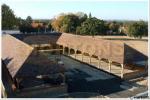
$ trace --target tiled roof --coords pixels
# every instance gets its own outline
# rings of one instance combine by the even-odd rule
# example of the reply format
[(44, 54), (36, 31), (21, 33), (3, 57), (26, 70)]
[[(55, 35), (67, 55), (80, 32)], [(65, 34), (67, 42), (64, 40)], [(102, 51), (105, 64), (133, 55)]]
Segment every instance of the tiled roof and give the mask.
[(98, 38), (94, 38), (86, 36), (75, 35), (71, 34), (63, 33), (60, 37), (57, 42), (57, 44), (65, 46), (71, 48), (82, 51), (82, 52), (87, 53), (91, 55), (101, 56), (99, 57), (107, 59), (120, 63), (123, 63), (124, 59), (124, 43), (113, 43), (109, 40), (100, 39)]
[(14, 77), (19, 69), (20, 69), (23, 64), (28, 57), (30, 55), (33, 50), (34, 49), (30, 46), (19, 40), (15, 38), (10, 35), (3, 35), (2, 38), (2, 60), (4, 60), (4, 62), (6, 65), (12, 77)]
[(48, 36), (40, 35), (36, 35), (34, 36), (28, 36), (23, 39), (24, 42), (30, 44), (47, 44), (47, 43), (51, 44), (55, 44), (58, 38), (58, 36)]
[(88, 36), (75, 35), (66, 33), (63, 33), (60, 37), (57, 42), (57, 44), (62, 45), (66, 47), (72, 48), (76, 50), (83, 51), (81, 52), (87, 53), (91, 55), (100, 56), (98, 57), (108, 59), (110, 60), (119, 63), (124, 64), (147, 60), (149, 58), (146, 55), (141, 52), (140, 52), (136, 49), (134, 45), (130, 46), (132, 44), (121, 42), (123, 41), (114, 41), (102, 39), (94, 37)]

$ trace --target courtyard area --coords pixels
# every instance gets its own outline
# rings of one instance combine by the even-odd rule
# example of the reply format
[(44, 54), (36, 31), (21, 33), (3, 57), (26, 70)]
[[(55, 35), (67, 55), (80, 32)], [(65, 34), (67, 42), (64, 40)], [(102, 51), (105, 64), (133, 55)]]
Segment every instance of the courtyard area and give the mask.
[[(139, 93), (143, 91), (147, 90), (147, 87), (142, 84), (141, 85), (133, 84), (132, 84), (127, 81), (123, 80), (120, 78), (116, 76), (106, 72), (102, 70), (100, 70), (89, 65), (81, 62), (72, 58), (74, 56), (70, 57), (62, 55), (55, 55), (47, 54), (46, 52), (46, 54), (49, 58), (50, 59), (55, 61), (55, 59), (60, 58), (64, 65), (67, 70), (65, 73), (66, 77), (66, 82), (68, 86), (68, 93), (63, 95), (58, 96), (61, 97), (100, 97), (126, 97), (130, 95), (131, 97), (139, 92)], [(118, 95), (116, 94), (117, 92), (118, 94)], [(86, 60), (86, 57), (85, 58)]]

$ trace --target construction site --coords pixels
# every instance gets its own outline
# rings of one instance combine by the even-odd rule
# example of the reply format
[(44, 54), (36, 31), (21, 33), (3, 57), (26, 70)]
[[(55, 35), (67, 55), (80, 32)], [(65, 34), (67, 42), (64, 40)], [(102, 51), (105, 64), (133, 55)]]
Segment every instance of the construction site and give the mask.
[[(133, 98), (142, 93), (147, 93), (148, 89), (148, 52), (147, 41), (141, 41), (131, 40), (112, 40), (103, 38), (86, 36), (76, 35), (65, 33), (56, 33), (46, 34), (39, 34), (3, 34), (2, 37), (2, 96), (10, 98), (35, 98), (39, 97), (44, 98), (101, 98)], [(145, 48), (147, 49), (140, 49)], [(147, 97), (148, 95), (144, 96)]]

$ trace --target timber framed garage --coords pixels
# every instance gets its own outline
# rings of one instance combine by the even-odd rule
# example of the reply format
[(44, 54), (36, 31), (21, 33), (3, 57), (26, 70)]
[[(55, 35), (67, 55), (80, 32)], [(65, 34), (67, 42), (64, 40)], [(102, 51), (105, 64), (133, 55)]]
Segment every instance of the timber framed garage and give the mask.
[[(102, 70), (106, 72), (111, 75), (117, 76), (120, 79), (125, 79), (132, 75), (134, 76), (140, 73), (147, 73), (147, 67), (148, 69), (147, 63), (148, 57), (132, 47), (125, 43), (119, 42), (113, 42), (109, 40), (101, 39), (93, 37), (83, 36), (64, 33), (60, 34), (18, 34), (6, 35), (8, 34), (2, 36), (2, 59), (3, 69), (2, 75), (3, 83), (4, 87), (8, 87), (10, 88), (5, 88), (10, 98), (9, 92), (12, 94), (14, 90), (17, 97), (36, 95), (41, 93), (37, 90), (41, 89), (46, 93), (49, 91), (52, 95), (61, 94), (67, 93), (67, 87), (65, 74), (64, 74), (67, 70), (64, 63), (61, 61), (62, 55), (65, 56), (70, 57), (78, 61), (91, 65), (98, 70)], [(55, 54), (54, 57), (55, 60), (49, 58), (54, 56), (51, 55), (46, 56), (44, 52), (51, 52), (51, 54)], [(114, 74), (114, 68), (119, 68), (117, 74)], [(102, 62), (106, 62), (106, 66), (102, 66)], [(94, 58), (95, 64), (96, 65), (92, 65), (92, 64)], [(126, 73), (126, 69), (130, 71), (130, 73)], [(85, 58), (89, 58), (86, 61)], [(142, 64), (139, 62), (145, 62)], [(115, 64), (118, 67), (114, 67)], [(48, 83), (48, 85), (42, 85)], [(20, 88), (21, 90), (23, 92), (20, 92)], [(48, 90), (44, 91), (47, 88)], [(83, 67), (82, 69), (84, 69), (84, 65)], [(107, 69), (104, 68), (109, 68)]]
[[(148, 67), (147, 63), (148, 59), (148, 57), (137, 50), (126, 44), (121, 42), (113, 42), (109, 40), (107, 40), (95, 38), (83, 36), (74, 35), (65, 33), (63, 33), (58, 40), (57, 43), (59, 45), (63, 48), (63, 55), (65, 51), (65, 47), (66, 49), (67, 47), (68, 55), (70, 54), (70, 50), (73, 49), (74, 53), (74, 56), (76, 59), (77, 51), (80, 51), (81, 55), (81, 61), (83, 61), (83, 56), (85, 53), (88, 54), (89, 58), (89, 64), (91, 64), (91, 58), (95, 55), (98, 60), (98, 64), (97, 68), (101, 69), (100, 66), (101, 68), (100, 64), (101, 60), (105, 59), (109, 62), (108, 63), (109, 70), (107, 71), (111, 73), (111, 66), (113, 62), (121, 65), (121, 69), (119, 77), (124, 78), (124, 68), (128, 68), (133, 66), (138, 66), (134, 69), (142, 68), (139, 70), (142, 72), (146, 72)], [(141, 62), (142, 64), (137, 65), (139, 64), (136, 64)], [(144, 64), (142, 63), (144, 62)], [(133, 68), (129, 68), (131, 69)]]
[[(96, 59), (97, 65), (94, 65), (95, 68), (101, 69), (109, 73), (111, 73), (125, 79), (129, 77), (133, 76), (133, 77), (139, 74), (147, 73), (148, 63), (148, 56), (141, 51), (129, 45), (124, 42), (115, 42), (110, 40), (102, 39), (94, 37), (95, 38), (92, 37), (77, 35), (70, 34), (66, 33), (63, 33), (59, 34), (40, 34), (36, 35), (28, 34), (20, 36), (15, 34), (14, 37), (15, 37), (28, 44), (40, 51), (54, 51), (58, 53), (59, 54), (63, 54), (71, 57), (82, 62), (85, 62), (89, 64), (93, 64), (92, 63), (91, 59)], [(104, 61), (108, 63), (108, 65), (103, 68), (102, 69), (101, 61)], [(116, 65), (120, 67), (116, 67), (118, 71), (117, 72), (113, 72), (113, 65)], [(84, 61), (84, 56), (88, 57), (89, 59), (88, 61)], [(139, 44), (136, 44), (136, 46), (134, 43), (135, 47)], [(106, 71), (106, 67), (108, 68)], [(77, 57), (80, 56), (79, 58)]]

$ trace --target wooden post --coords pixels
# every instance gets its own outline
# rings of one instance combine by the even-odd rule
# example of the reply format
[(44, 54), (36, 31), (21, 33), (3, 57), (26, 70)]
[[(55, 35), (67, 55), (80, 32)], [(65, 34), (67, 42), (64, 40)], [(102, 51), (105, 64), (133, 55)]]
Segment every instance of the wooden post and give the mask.
[(75, 58), (76, 60), (76, 56), (77, 50), (75, 50)]
[(61, 48), (59, 44), (58, 46), (59, 52), (58, 50), (60, 59), (61, 61)]
[(83, 62), (83, 56), (84, 56), (82, 51), (82, 55), (81, 59)]
[(70, 55), (70, 48), (68, 46), (68, 55)]
[(121, 78), (123, 78), (124, 72), (124, 64), (121, 64)]
[(109, 72), (111, 72), (111, 67), (112, 61), (109, 61)]
[(63, 54), (65, 54), (65, 47), (63, 45)]
[(91, 65), (91, 54), (90, 56), (89, 62)]
[(101, 62), (101, 58), (98, 58), (98, 68), (100, 68)]

